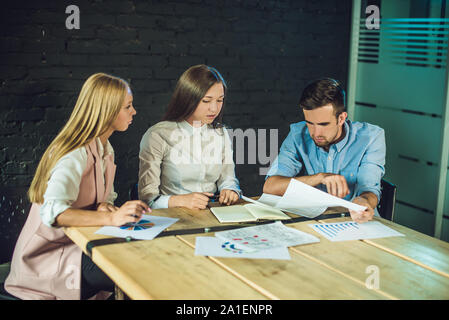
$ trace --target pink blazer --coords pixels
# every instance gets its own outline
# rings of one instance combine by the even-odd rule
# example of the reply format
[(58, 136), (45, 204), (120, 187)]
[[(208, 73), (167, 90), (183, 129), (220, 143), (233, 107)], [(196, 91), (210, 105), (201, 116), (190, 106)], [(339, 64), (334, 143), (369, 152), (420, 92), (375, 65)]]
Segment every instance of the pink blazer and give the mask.
[[(39, 213), (40, 205), (33, 202), (26, 222), (21, 232), (15, 247), (11, 264), (11, 270), (5, 282), (5, 289), (11, 294), (22, 299), (80, 299), (81, 271), (81, 249), (68, 238), (61, 228), (51, 228), (43, 224)], [(80, 185), (78, 199), (72, 204), (72, 208), (94, 210), (100, 202), (104, 202), (112, 189), (116, 168), (112, 155), (106, 156), (105, 183), (103, 184), (101, 160), (97, 150), (96, 140), (95, 139), (85, 147), (88, 157), (86, 169), (83, 173)]]

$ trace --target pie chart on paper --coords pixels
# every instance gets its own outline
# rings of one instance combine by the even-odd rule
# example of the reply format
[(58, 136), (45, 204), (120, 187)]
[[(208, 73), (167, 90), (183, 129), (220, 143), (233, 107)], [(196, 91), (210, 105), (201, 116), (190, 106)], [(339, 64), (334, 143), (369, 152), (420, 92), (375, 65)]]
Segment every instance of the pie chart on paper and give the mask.
[(152, 222), (151, 221), (143, 219), (136, 223), (128, 223), (122, 226), (120, 226), (120, 229), (124, 230), (133, 231), (139, 231), (148, 229), (154, 226), (155, 224)]
[(241, 249), (237, 248), (236, 248), (235, 244), (232, 243), (228, 241), (226, 242), (224, 242), (221, 246), (223, 249), (229, 252), (240, 254), (244, 253), (245, 251)]
[(128, 223), (121, 226), (104, 226), (98, 229), (95, 233), (98, 234), (111, 236), (115, 237), (130, 238), (142, 240), (153, 240), (157, 235), (180, 219), (159, 216), (147, 215), (141, 215), (141, 221)]

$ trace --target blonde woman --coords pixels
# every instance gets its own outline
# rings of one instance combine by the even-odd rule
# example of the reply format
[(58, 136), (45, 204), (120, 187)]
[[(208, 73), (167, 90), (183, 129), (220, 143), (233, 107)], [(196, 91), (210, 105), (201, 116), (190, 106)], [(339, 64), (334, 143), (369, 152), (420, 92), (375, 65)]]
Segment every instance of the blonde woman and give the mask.
[(96, 226), (111, 225), (118, 226), (139, 220), (143, 212), (151, 210), (143, 201), (129, 201), (119, 208), (113, 205), (117, 195), (112, 188), (115, 174), (114, 153), (108, 139), (114, 131), (126, 131), (136, 113), (132, 103), (133, 97), (128, 84), (122, 79), (98, 72), (88, 78), (82, 88), (73, 111), (68, 121), (47, 149), (39, 163), (28, 193), (32, 206), (15, 248), (11, 265), (11, 271), (5, 283), (5, 289), (11, 294), (22, 299), (70, 299), (105, 298), (113, 288), (113, 282), (66, 236), (60, 227), (77, 226)]
[(233, 161), (231, 141), (228, 133), (221, 123), (224, 107), (226, 88), (226, 83), (222, 76), (215, 68), (204, 65), (197, 65), (191, 67), (182, 74), (177, 84), (162, 122), (158, 123), (147, 130), (140, 143), (140, 160), (138, 190), (140, 199), (150, 204), (153, 209), (159, 208), (182, 207), (193, 209), (205, 209), (210, 198), (217, 194), (220, 204), (230, 205), (236, 202), (242, 194), (235, 173), (235, 166)]

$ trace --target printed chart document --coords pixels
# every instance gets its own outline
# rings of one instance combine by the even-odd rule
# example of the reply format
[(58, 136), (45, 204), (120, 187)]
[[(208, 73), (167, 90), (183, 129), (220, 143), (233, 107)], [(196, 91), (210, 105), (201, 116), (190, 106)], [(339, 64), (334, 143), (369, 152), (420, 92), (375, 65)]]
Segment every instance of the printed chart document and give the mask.
[(257, 251), (252, 249), (243, 248), (232, 242), (215, 237), (196, 237), (195, 255), (210, 256), (229, 258), (238, 258), (261, 259), (291, 260), (291, 258), (287, 247), (282, 247)]
[(245, 201), (276, 208), (285, 211), (310, 218), (314, 218), (320, 215), (329, 207), (344, 207), (351, 210), (362, 211), (366, 209), (366, 207), (358, 205), (349, 201), (333, 196), (325, 192), (294, 179), (291, 179), (286, 191), (282, 197), (263, 194), (261, 198), (258, 201), (242, 196)]
[(311, 228), (326, 238), (331, 241), (336, 241), (357, 240), (378, 238), (398, 236), (404, 236), (404, 234), (398, 232), (388, 227), (377, 221), (369, 221), (361, 224), (350, 221), (346, 221), (348, 222), (308, 224)]
[(98, 234), (107, 235), (117, 237), (124, 237), (122, 238), (130, 237), (135, 239), (146, 240), (152, 240), (160, 233), (165, 229), (180, 219), (174, 218), (162, 217), (158, 216), (146, 215), (142, 215), (141, 221), (134, 223), (130, 223), (119, 227), (113, 226), (105, 226), (101, 228), (94, 233)]
[(224, 231), (216, 232), (214, 235), (222, 240), (228, 241), (238, 246), (239, 248), (261, 250), (283, 247), (294, 246), (304, 244), (320, 242), (318, 238), (307, 233), (283, 225), (280, 221), (275, 221), (277, 222), (256, 226)]
[(255, 204), (247, 204), (245, 205), (238, 205), (215, 207), (210, 208), (211, 211), (219, 221), (221, 223), (240, 222), (253, 221), (257, 221), (261, 219), (289, 219), (291, 218), (278, 209), (266, 206), (262, 206)]

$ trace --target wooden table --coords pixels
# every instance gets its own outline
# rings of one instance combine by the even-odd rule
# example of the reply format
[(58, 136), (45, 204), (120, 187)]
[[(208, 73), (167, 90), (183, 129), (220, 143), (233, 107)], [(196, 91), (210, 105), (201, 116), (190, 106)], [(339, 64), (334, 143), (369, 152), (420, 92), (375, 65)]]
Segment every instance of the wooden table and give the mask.
[[(281, 299), (449, 299), (449, 243), (436, 239), (381, 218), (374, 218), (406, 236), (368, 240), (331, 242), (306, 225), (323, 221), (311, 220), (286, 225), (319, 237), (319, 243), (289, 247), (291, 260), (265, 260), (194, 256), (195, 240), (196, 236), (213, 236), (213, 233), (167, 236), (148, 241), (137, 241), (93, 247), (92, 259), (116, 284), (130, 299), (202, 299), (213, 300), (242, 299), (246, 300)], [(191, 210), (178, 208), (153, 210), (153, 215), (180, 218), (168, 231), (221, 225), (209, 210)], [(86, 253), (86, 244), (92, 240), (110, 237), (94, 234), (98, 227), (73, 227), (65, 229), (66, 234)], [(378, 271), (378, 288), (370, 286), (370, 277)], [(328, 222), (347, 221), (349, 217), (324, 220)]]

